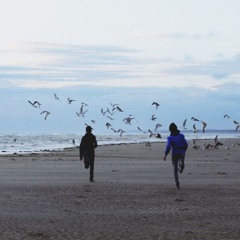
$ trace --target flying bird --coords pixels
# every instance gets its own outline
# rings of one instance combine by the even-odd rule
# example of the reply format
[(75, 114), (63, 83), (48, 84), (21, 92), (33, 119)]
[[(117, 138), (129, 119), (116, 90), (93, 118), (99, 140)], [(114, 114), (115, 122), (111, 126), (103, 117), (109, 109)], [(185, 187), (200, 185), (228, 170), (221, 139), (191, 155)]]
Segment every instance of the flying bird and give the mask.
[(155, 131), (159, 128), (163, 126), (163, 125), (158, 123), (157, 125), (156, 123), (155, 130)]
[(55, 100), (61, 101), (60, 100), (56, 93), (54, 93), (54, 96)]
[(151, 120), (154, 121), (158, 118), (154, 115), (152, 115)]
[(125, 134), (125, 131), (121, 129), (119, 129), (118, 132), (120, 132), (120, 138), (124, 132)]
[(225, 118), (230, 119), (231, 117), (229, 115), (225, 114), (224, 117)]
[(237, 126), (236, 127), (235, 131), (237, 132), (240, 126), (240, 124), (236, 121), (234, 119), (233, 123)]
[(151, 104), (156, 106), (156, 108), (157, 110), (160, 105), (159, 103), (155, 102), (154, 102)]
[(117, 105), (114, 109), (115, 111), (115, 109), (119, 112), (125, 112), (118, 106)]
[(108, 130), (110, 126), (113, 126), (111, 124), (107, 122), (106, 125), (106, 126)]
[(45, 118), (45, 121), (50, 113), (49, 111), (43, 111), (39, 114), (45, 114), (44, 120)]
[(84, 112), (79, 112), (81, 113), (76, 112), (77, 116), (80, 117), (80, 116), (85, 117), (85, 113), (89, 110), (85, 110)]
[[(28, 101), (32, 106), (36, 108), (40, 108), (41, 104), (37, 101), (31, 102), (29, 99)], [(37, 106), (36, 107), (36, 105), (37, 105)]]
[(194, 121), (199, 121), (197, 118), (193, 117), (190, 118)]
[(76, 100), (68, 98), (68, 104), (70, 104), (74, 101), (76, 101)]
[(185, 119), (182, 125), (183, 130), (184, 129), (187, 129), (186, 126), (187, 119)]
[(123, 119), (123, 121), (126, 123), (124, 124), (128, 124), (131, 125), (131, 121), (135, 118), (130, 115), (128, 117)]
[(203, 125), (202, 133), (203, 132), (204, 134), (207, 124), (207, 123), (203, 121), (201, 121)]
[(139, 127), (137, 127), (138, 130), (144, 133), (147, 133), (145, 132)]
[(193, 126), (193, 130), (195, 134), (197, 131), (196, 125), (194, 123)]

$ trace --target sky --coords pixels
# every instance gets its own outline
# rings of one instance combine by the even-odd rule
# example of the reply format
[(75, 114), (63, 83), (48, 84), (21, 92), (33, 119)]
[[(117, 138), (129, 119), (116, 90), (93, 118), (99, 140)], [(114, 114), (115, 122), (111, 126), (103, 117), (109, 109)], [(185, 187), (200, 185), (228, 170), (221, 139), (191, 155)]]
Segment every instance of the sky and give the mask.
[[(105, 127), (108, 121), (115, 130), (123, 129), (127, 132), (139, 128), (146, 130), (155, 128), (158, 123), (162, 125), (160, 129), (168, 129), (170, 122), (175, 122), (180, 128), (184, 120), (187, 119), (186, 128), (192, 130), (194, 124), (201, 130), (201, 122), (195, 122), (190, 118), (194, 117), (207, 123), (207, 129), (235, 129), (234, 121), (240, 122), (240, 91), (240, 40), (239, 21), (240, 0), (234, 0), (115, 0), (1, 0), (0, 17), (0, 108), (1, 112), (0, 125), (0, 133), (84, 133), (85, 124), (92, 126), (96, 133), (113, 131)], [(101, 113), (101, 109), (113, 111), (112, 104), (117, 104), (124, 112), (115, 111), (113, 115)], [(78, 116), (83, 102), (88, 104), (82, 108), (86, 112), (85, 116)], [(134, 118), (130, 125), (122, 121), (130, 115)], [(41, 103), (40, 109), (33, 107), (28, 101)], [(49, 111), (50, 114), (45, 121), (42, 111)], [(152, 102), (157, 102), (161, 105), (156, 109)], [(69, 105), (67, 98), (75, 100)], [(156, 121), (151, 120), (152, 115), (157, 117)], [(54, 99), (54, 92), (60, 99)], [(231, 119), (224, 118), (227, 113)]]

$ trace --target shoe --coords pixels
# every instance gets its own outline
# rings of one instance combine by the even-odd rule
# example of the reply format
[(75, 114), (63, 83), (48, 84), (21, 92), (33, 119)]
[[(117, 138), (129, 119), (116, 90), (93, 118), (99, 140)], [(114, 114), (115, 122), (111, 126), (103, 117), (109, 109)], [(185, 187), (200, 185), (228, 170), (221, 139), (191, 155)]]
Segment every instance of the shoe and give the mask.
[(176, 184), (176, 186), (179, 190), (180, 188), (180, 184), (178, 184), (180, 183)]
[(89, 178), (90, 182), (94, 182), (95, 181), (91, 178)]

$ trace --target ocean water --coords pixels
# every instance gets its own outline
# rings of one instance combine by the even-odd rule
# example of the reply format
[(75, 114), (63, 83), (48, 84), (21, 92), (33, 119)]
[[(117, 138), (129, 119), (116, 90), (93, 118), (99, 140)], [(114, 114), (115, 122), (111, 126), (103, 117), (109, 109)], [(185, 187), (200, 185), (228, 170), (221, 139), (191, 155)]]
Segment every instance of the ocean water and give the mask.
[[(54, 150), (61, 150), (67, 148), (71, 148), (79, 146), (81, 139), (83, 135), (74, 134), (70, 133), (61, 133), (51, 134), (47, 133), (31, 134), (20, 134), (16, 133), (12, 134), (0, 134), (0, 155), (5, 154), (35, 152), (40, 152)], [(165, 142), (167, 137), (170, 133), (167, 131), (160, 131), (161, 138), (154, 137), (150, 137), (149, 133), (144, 134), (137, 132), (133, 132), (130, 134), (123, 134), (121, 137), (118, 133), (110, 135), (108, 134), (96, 134), (97, 140), (99, 145), (116, 144), (144, 143), (149, 142)], [(187, 131), (181, 131), (185, 136), (188, 141), (195, 139), (214, 139), (217, 134), (219, 139), (224, 138), (240, 138), (240, 133), (233, 130), (209, 130), (204, 133), (199, 132), (195, 133), (185, 130)]]

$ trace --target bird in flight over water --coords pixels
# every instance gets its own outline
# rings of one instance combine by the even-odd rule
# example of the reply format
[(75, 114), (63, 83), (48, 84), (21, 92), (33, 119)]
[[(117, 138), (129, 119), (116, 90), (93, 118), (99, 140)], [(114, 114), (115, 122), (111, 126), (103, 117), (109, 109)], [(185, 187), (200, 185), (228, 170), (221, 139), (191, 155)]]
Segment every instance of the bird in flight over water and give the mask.
[(49, 111), (43, 111), (39, 114), (45, 114), (45, 119), (44, 117), (45, 121), (50, 113)]

